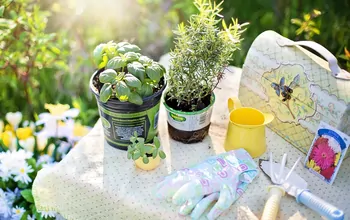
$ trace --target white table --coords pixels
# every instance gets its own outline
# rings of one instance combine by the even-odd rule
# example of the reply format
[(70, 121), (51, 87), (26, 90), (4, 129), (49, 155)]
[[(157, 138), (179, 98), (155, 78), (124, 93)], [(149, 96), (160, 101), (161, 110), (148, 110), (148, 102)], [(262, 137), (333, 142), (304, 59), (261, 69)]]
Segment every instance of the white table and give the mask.
[[(165, 111), (163, 104), (161, 107), (159, 121), (159, 134), (162, 146), (167, 156), (166, 160), (154, 171), (144, 171), (137, 169), (131, 160), (127, 160), (125, 151), (115, 149), (107, 145), (103, 138), (103, 132), (100, 120), (95, 126), (91, 133), (84, 138), (57, 167), (48, 172), (44, 171), (40, 173), (34, 187), (37, 191), (35, 197), (37, 204), (39, 208), (53, 209), (61, 213), (65, 218), (74, 219), (185, 219), (177, 214), (179, 207), (165, 201), (161, 201), (155, 198), (152, 189), (159, 180), (173, 171), (199, 163), (209, 156), (223, 152), (223, 146), (228, 120), (228, 112), (226, 104), (227, 98), (231, 96), (237, 96), (241, 69), (232, 67), (216, 90), (216, 102), (214, 106), (212, 121), (209, 134), (201, 143), (187, 145), (172, 140), (168, 135)], [(313, 193), (344, 210), (347, 216), (350, 216), (350, 159), (346, 159), (343, 163), (335, 183), (331, 187), (323, 182), (303, 168), (301, 164), (297, 167), (296, 172), (308, 181), (310, 189)], [(249, 186), (247, 191), (229, 210), (226, 214), (222, 215), (219, 219), (256, 219), (252, 214), (260, 218), (267, 196), (267, 187), (271, 182), (261, 171), (258, 176)], [(291, 167), (298, 156), (302, 155), (304, 160), (305, 155), (293, 147), (280, 137), (267, 128), (266, 135), (268, 150), (273, 152), (276, 158), (281, 158), (284, 152), (288, 154), (287, 166)], [(278, 219), (321, 219), (321, 217), (306, 207), (297, 203), (293, 197), (285, 196), (282, 200)], [(268, 158), (264, 154), (261, 158)]]

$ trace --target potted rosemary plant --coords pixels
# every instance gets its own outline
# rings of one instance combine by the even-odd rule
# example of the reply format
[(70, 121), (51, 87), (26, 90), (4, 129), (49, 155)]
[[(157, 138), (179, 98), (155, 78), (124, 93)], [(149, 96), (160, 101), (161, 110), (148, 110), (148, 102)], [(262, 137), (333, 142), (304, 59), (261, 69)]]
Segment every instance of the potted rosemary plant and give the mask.
[[(168, 118), (168, 130), (171, 137), (176, 140), (186, 143), (192, 143), (201, 141), (208, 133), (213, 105), (215, 101), (215, 97), (213, 91), (223, 77), (224, 71), (235, 50), (239, 49), (241, 40), (240, 35), (246, 30), (241, 28), (247, 23), (239, 25), (237, 20), (232, 19), (232, 23), (227, 26), (223, 18), (220, 14), (222, 1), (219, 5), (213, 4), (207, 0), (195, 0), (194, 3), (198, 10), (198, 14), (192, 15), (187, 25), (180, 24), (175, 32), (176, 36), (175, 41), (175, 48), (171, 53), (171, 59), (168, 80), (167, 78), (168, 88), (164, 100)], [(222, 29), (217, 28), (217, 24), (222, 24)]]
[(136, 165), (136, 166), (144, 170), (152, 170), (156, 168), (160, 163), (160, 160), (166, 158), (166, 154), (160, 149), (160, 143), (159, 139), (155, 136), (152, 143), (145, 144), (144, 139), (145, 138), (140, 138), (136, 132), (135, 132), (133, 136), (130, 139), (130, 140), (132, 144), (128, 146), (127, 157), (129, 159), (133, 159)]
[(139, 137), (143, 137), (146, 142), (152, 141), (157, 132), (159, 106), (162, 93), (166, 85), (164, 78), (165, 68), (158, 63), (147, 57), (140, 54), (140, 47), (126, 42), (115, 43), (111, 41), (110, 42), (98, 45), (93, 52), (94, 59), (98, 69), (92, 76), (90, 80), (90, 87), (96, 98), (98, 105), (104, 131), (106, 141), (112, 146), (121, 149), (126, 150), (130, 142), (129, 140), (135, 131)]

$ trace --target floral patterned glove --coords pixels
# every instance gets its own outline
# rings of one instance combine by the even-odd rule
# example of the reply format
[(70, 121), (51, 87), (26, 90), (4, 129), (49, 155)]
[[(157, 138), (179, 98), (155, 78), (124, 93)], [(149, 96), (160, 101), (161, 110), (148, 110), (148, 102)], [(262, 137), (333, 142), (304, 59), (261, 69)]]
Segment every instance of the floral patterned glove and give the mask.
[(202, 163), (190, 168), (180, 170), (168, 176), (161, 182), (157, 186), (157, 198), (171, 199), (174, 204), (181, 205), (180, 214), (188, 214), (192, 211), (191, 218), (199, 218), (212, 201), (218, 200), (207, 216), (208, 219), (215, 219), (223, 212), (229, 208), (234, 202), (246, 189), (248, 184), (254, 179), (258, 172), (257, 166), (248, 153), (243, 149), (239, 149), (208, 158)]

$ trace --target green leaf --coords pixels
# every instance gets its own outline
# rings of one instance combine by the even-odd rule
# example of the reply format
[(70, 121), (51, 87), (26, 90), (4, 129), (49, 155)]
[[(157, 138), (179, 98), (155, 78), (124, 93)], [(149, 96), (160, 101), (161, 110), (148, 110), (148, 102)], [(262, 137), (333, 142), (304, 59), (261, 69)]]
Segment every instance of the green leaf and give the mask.
[(153, 153), (152, 154), (152, 158), (155, 159), (157, 157), (158, 153), (158, 149), (154, 149)]
[(132, 143), (136, 142), (137, 138), (135, 136), (131, 136), (130, 139), (130, 140)]
[(17, 185), (20, 189), (24, 189), (28, 188), (28, 184), (22, 183), (24, 182), (19, 181), (18, 183), (17, 181)]
[(151, 85), (147, 84), (142, 84), (141, 89), (138, 90), (138, 92), (142, 97), (146, 97), (152, 95), (153, 93), (153, 89)]
[(140, 56), (139, 60), (138, 61), (144, 65), (147, 65), (152, 63), (154, 61), (146, 56), (142, 56), (144, 55)]
[(101, 83), (113, 83), (118, 76), (117, 72), (115, 70), (111, 69), (107, 69), (105, 70), (99, 75), (99, 79)]
[(29, 211), (25, 211), (27, 212), (24, 212), (20, 219), (21, 220), (27, 220), (29, 213)]
[(124, 54), (128, 52), (138, 52), (142, 50), (137, 46), (132, 44), (126, 44), (116, 50), (119, 51), (117, 52)]
[(93, 58), (96, 65), (98, 65), (102, 62), (103, 58), (102, 58), (104, 51), (104, 47), (105, 49), (106, 44), (98, 44), (100, 45), (96, 46), (93, 52)]
[(119, 100), (123, 102), (127, 101), (130, 94), (130, 90), (129, 88), (124, 81), (118, 81), (116, 84), (116, 96)]
[(103, 55), (102, 57), (102, 61), (98, 64), (98, 68), (100, 69), (103, 68), (107, 65), (108, 61), (108, 56), (107, 55)]
[(134, 131), (133, 136), (137, 138), (138, 136), (138, 135), (137, 131)]
[(133, 155), (133, 157), (132, 155), (133, 160), (138, 160), (136, 159), (140, 158), (141, 155), (139, 150), (136, 150)]
[(131, 152), (128, 151), (127, 154), (127, 158), (130, 159), (132, 158), (132, 156)]
[(102, 87), (100, 93), (100, 101), (105, 103), (106, 102), (107, 102), (110, 97), (111, 96), (113, 92), (112, 89), (112, 85), (109, 83), (105, 83)]
[(145, 154), (143, 157), (143, 162), (144, 164), (148, 164), (149, 162), (149, 160), (147, 156)]
[(157, 136), (155, 136), (153, 140), (153, 142), (156, 148), (159, 148), (160, 146), (160, 142)]
[(25, 189), (27, 190), (23, 190), (22, 189), (21, 194), (26, 201), (32, 203), (34, 203), (34, 199), (32, 194), (32, 190), (30, 189)]
[(140, 54), (133, 52), (128, 52), (124, 54), (126, 61), (129, 62), (137, 61), (139, 59), (140, 55)]
[(1, 7), (0, 5), (0, 17), (3, 17), (4, 10), (5, 8), (3, 4)]
[(120, 42), (115, 46), (118, 48), (120, 48), (126, 45), (130, 45), (130, 43), (126, 42)]
[(141, 143), (139, 144), (144, 145), (144, 138), (140, 137), (137, 138), (138, 143)]
[(144, 147), (145, 151), (147, 154), (151, 154), (152, 153), (154, 148), (152, 146), (146, 145)]
[(128, 99), (129, 102), (137, 105), (142, 105), (143, 103), (142, 97), (137, 93), (135, 92), (131, 92)]
[(141, 88), (142, 84), (140, 80), (136, 77), (133, 75), (129, 73), (125, 74), (124, 80), (127, 85), (131, 87), (137, 88)]
[(163, 75), (163, 70), (160, 65), (156, 64), (157, 63), (152, 63), (152, 65), (147, 67), (145, 71), (149, 78), (157, 82), (159, 82), (160, 79)]
[(128, 71), (135, 76), (142, 82), (144, 81), (145, 75), (145, 69), (141, 63), (137, 62), (132, 62), (127, 65)]
[(32, 168), (32, 169), (36, 170), (37, 166), (36, 168), (36, 160), (33, 158), (28, 159), (26, 160), (29, 166), (30, 165)]
[(161, 159), (165, 159), (166, 158), (166, 154), (161, 150), (159, 151), (159, 155)]
[(106, 66), (106, 68), (111, 69), (118, 69), (126, 66), (126, 62), (119, 56), (115, 56), (117, 57), (114, 57), (110, 60), (108, 62)]

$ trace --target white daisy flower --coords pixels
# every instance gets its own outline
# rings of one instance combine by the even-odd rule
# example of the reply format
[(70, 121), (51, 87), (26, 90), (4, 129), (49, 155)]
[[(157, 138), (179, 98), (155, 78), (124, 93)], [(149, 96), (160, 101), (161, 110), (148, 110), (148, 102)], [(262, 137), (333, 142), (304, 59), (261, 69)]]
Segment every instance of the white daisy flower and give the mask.
[(5, 196), (6, 196), (8, 202), (11, 203), (11, 207), (12, 205), (16, 199), (16, 198), (20, 196), (20, 192), (18, 188), (14, 188), (16, 189), (13, 191), (9, 190), (9, 189), (5, 192)]
[(0, 216), (3, 216), (5, 218), (9, 217), (11, 215), (12, 211), (11, 212), (12, 204), (13, 202), (8, 201), (5, 193), (1, 188), (0, 191)]
[(12, 209), (12, 218), (16, 219), (20, 219), (26, 210), (22, 207), (16, 206), (13, 208)]
[(17, 170), (15, 170), (14, 175), (15, 173), (14, 181), (18, 182), (19, 181), (24, 183), (27, 184), (32, 181), (28, 174), (33, 172), (34, 171), (31, 166), (25, 162), (19, 166)]
[(37, 165), (39, 164), (46, 163), (48, 164), (53, 162), (53, 158), (50, 156), (46, 154), (44, 155), (43, 155), (38, 158)]
[(0, 166), (0, 177), (3, 181), (7, 181), (12, 177), (12, 173), (10, 169), (5, 165), (1, 163)]
[(32, 121), (25, 120), (23, 123), (23, 127), (30, 127), (33, 132), (35, 129), (35, 123)]
[(41, 215), (43, 218), (47, 218), (50, 217), (55, 218), (57, 213), (52, 211), (38, 211)]
[(323, 135), (321, 136), (327, 139), (328, 139), (328, 144), (332, 149), (335, 153), (337, 153), (341, 152), (340, 144), (339, 144), (337, 140), (330, 136), (326, 135)]

